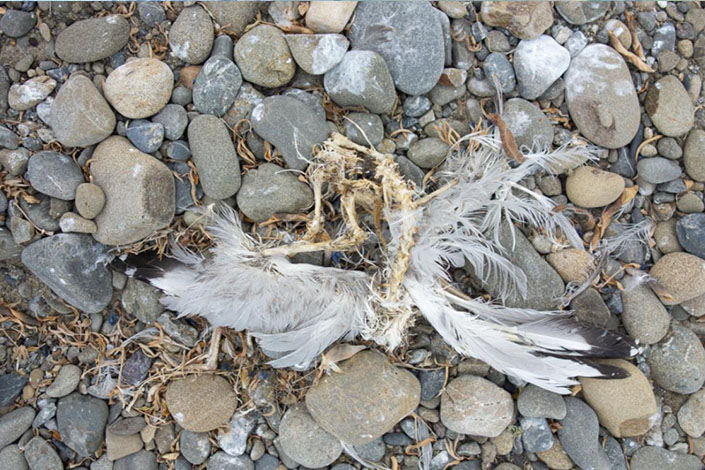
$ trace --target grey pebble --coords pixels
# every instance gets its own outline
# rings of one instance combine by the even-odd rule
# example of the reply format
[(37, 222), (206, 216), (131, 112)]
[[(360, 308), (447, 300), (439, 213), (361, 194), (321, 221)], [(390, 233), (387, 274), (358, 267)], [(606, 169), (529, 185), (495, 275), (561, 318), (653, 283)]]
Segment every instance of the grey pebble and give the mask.
[[(677, 393), (686, 394), (695, 393), (705, 382), (705, 351), (699, 339), (694, 332), (681, 326), (672, 325), (671, 333), (658, 345), (654, 347), (648, 361), (655, 383), (665, 389)], [(688, 357), (688, 361), (683, 361), (683, 357)]]
[(64, 468), (62, 461), (54, 448), (45, 440), (41, 436), (36, 436), (29, 441), (26, 445), (24, 455), (31, 470), (63, 470)]
[(25, 431), (29, 429), (36, 415), (35, 411), (30, 407), (23, 407), (14, 410), (0, 417), (0, 449), (14, 442), (23, 435)]
[(558, 432), (558, 437), (563, 448), (574, 463), (582, 468), (588, 468), (596, 470), (610, 470), (610, 464), (604, 449), (599, 445), (598, 438), (599, 425), (597, 416), (593, 410), (580, 399), (568, 396), (565, 400), (567, 412), (566, 417), (560, 421), (561, 427)]
[(223, 116), (233, 103), (237, 95), (242, 82), (242, 76), (237, 66), (229, 59), (218, 55), (210, 58), (204, 63), (194, 83), (192, 99), (196, 110), (202, 113)]
[(522, 440), (525, 451), (532, 452), (543, 452), (549, 450), (553, 445), (553, 434), (546, 418), (535, 418), (521, 417), (520, 422), (522, 429)]
[(513, 67), (504, 54), (493, 52), (487, 56), (483, 63), (483, 69), (486, 76), (491, 83), (493, 83), (493, 77), (496, 77), (501, 87), (502, 93), (509, 93), (516, 87), (516, 79)]
[(119, 459), (114, 463), (113, 470), (157, 470), (158, 467), (156, 457), (153, 453), (145, 450), (141, 450), (138, 452)]
[(58, 403), (56, 416), (58, 429), (65, 444), (79, 455), (83, 457), (89, 457), (100, 448), (103, 441), (104, 432), (108, 417), (108, 407), (105, 401), (89, 396), (74, 393), (66, 397), (61, 398)]
[(138, 13), (142, 21), (149, 26), (154, 26), (161, 23), (166, 20), (166, 14), (163, 6), (157, 2), (138, 2), (137, 7)]
[(27, 462), (17, 445), (10, 445), (0, 450), (0, 470), (28, 470)]
[(209, 434), (205, 432), (198, 433), (185, 430), (181, 433), (180, 442), (180, 449), (182, 454), (188, 462), (195, 465), (199, 465), (206, 461), (211, 451), (211, 445), (209, 441)]
[(520, 393), (517, 400), (517, 409), (524, 417), (549, 418), (559, 420), (565, 418), (567, 412), (566, 405), (562, 396), (531, 384), (523, 388)]
[(21, 376), (14, 372), (11, 372), (0, 376), (0, 408), (4, 408), (13, 404), (15, 400), (20, 394), (23, 388), (28, 383), (28, 378), (25, 376)]
[(247, 456), (239, 456), (237, 457), (231, 456), (224, 452), (220, 451), (210, 456), (207, 463), (206, 470), (254, 470), (255, 466), (251, 459)]
[(135, 147), (143, 152), (151, 154), (159, 149), (163, 141), (165, 133), (164, 126), (157, 122), (153, 122), (142, 119), (138, 119), (130, 122), (126, 132), (126, 136)]
[(676, 231), (680, 245), (688, 252), (705, 260), (705, 214), (700, 213), (686, 215), (679, 219), (676, 225)]
[(135, 315), (139, 320), (150, 326), (164, 310), (164, 306), (161, 304), (160, 299), (163, 293), (147, 283), (131, 277), (121, 295), (121, 305), (126, 312)]
[(446, 157), (450, 147), (440, 139), (436, 137), (429, 137), (418, 141), (412, 144), (407, 152), (407, 158), (420, 167), (424, 169), (430, 169), (441, 163)]
[(35, 25), (37, 21), (36, 15), (32, 12), (28, 12), (19, 10), (7, 9), (0, 20), (0, 30), (6, 35), (12, 38), (19, 38), (27, 34)]
[(345, 135), (351, 140), (359, 145), (376, 147), (381, 144), (384, 136), (384, 130), (382, 120), (378, 115), (369, 113), (360, 113), (354, 112), (347, 115), (344, 123), (345, 129)]
[(659, 184), (674, 180), (680, 177), (682, 173), (681, 169), (677, 162), (661, 157), (654, 157), (650, 158), (641, 158), (637, 164), (637, 174), (646, 181), (653, 184)]

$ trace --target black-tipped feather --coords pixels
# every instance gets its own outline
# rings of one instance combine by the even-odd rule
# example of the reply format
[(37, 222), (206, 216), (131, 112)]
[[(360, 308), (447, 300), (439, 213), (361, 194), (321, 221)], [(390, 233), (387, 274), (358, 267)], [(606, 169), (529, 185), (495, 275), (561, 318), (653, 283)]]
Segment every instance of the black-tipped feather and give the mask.
[(148, 282), (156, 278), (163, 276), (164, 273), (170, 270), (183, 265), (182, 263), (175, 259), (167, 257), (160, 258), (155, 252), (144, 252), (137, 254), (123, 255), (115, 258), (110, 264), (113, 268), (129, 276)]

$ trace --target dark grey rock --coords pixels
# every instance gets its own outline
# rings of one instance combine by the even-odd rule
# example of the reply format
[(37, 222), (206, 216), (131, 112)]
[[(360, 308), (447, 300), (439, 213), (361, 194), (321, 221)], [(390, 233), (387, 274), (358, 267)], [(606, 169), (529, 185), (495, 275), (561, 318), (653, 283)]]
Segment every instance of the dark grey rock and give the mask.
[(221, 57), (228, 60), (232, 62), (233, 60), (233, 39), (226, 34), (221, 34), (215, 38), (214, 44), (211, 53), (211, 57)]
[(612, 436), (608, 436), (604, 448), (609, 460), (611, 464), (611, 470), (627, 470), (627, 466), (624, 451), (620, 443)]
[(9, 37), (14, 38), (19, 38), (25, 35), (36, 25), (37, 19), (35, 13), (18, 10), (8, 9), (0, 19), (0, 30)]
[(33, 155), (29, 160), (27, 170), (27, 176), (30, 183), (36, 190), (49, 196), (64, 200), (74, 200), (76, 193), (76, 188), (84, 182), (83, 174), (72, 158), (57, 152), (49, 151), (43, 151)]
[[(195, 205), (192, 194), (192, 185), (190, 180), (187, 176), (191, 169), (187, 164), (182, 161), (176, 161), (167, 164), (170, 169), (178, 174), (181, 178), (174, 177), (175, 189), (176, 209), (175, 214), (181, 214)], [(197, 182), (196, 189), (196, 199), (199, 200), (204, 196), (201, 184)], [(190, 150), (188, 155), (190, 156)]]
[(0, 150), (0, 163), (9, 174), (13, 176), (21, 176), (26, 170), (28, 162), (31, 153), (24, 147), (20, 147), (13, 150)]
[[(184, 162), (191, 158), (191, 152), (187, 141), (181, 140), (177, 140), (167, 144), (166, 149), (166, 154), (168, 158), (175, 160), (179, 162)], [(188, 173), (188, 167), (186, 171)]]
[(0, 470), (28, 470), (28, 465), (18, 446), (14, 445), (10, 445), (0, 450)]
[(242, 76), (236, 65), (229, 59), (219, 56), (215, 56), (208, 59), (203, 65), (194, 83), (193, 90), (193, 102), (196, 110), (202, 113), (223, 116), (233, 103), (237, 95), (242, 82)]
[(599, 425), (597, 416), (593, 410), (580, 399), (572, 397), (565, 397), (567, 412), (566, 417), (560, 421), (561, 427), (558, 432), (558, 437), (563, 448), (574, 463), (583, 469), (610, 470), (610, 463), (604, 450), (599, 444)]
[(521, 96), (530, 100), (538, 98), (567, 70), (570, 64), (570, 53), (549, 36), (543, 35), (535, 39), (520, 41), (514, 53), (513, 64)]
[(244, 455), (235, 457), (227, 454), (225, 452), (219, 451), (212, 455), (208, 460), (206, 468), (208, 470), (255, 470), (255, 465), (249, 457)]
[(382, 438), (378, 438), (366, 444), (353, 446), (356, 453), (361, 457), (369, 461), (374, 462), (380, 461), (383, 459), (386, 452), (386, 446), (384, 441)]
[(419, 372), (418, 377), (421, 387), (421, 400), (426, 401), (430, 400), (439, 395), (446, 381), (445, 369), (441, 368), (439, 369), (427, 370)]
[(391, 111), (397, 97), (392, 78), (384, 59), (380, 54), (367, 50), (353, 50), (346, 53), (340, 63), (324, 75), (324, 82), (325, 90), (336, 103), (341, 106), (363, 106), (373, 113), (387, 113)]
[(241, 184), (240, 165), (229, 130), (219, 118), (211, 115), (200, 115), (189, 124), (188, 133), (190, 148), (193, 155), (193, 161), (198, 171), (200, 182), (206, 195), (215, 199), (225, 199), (235, 194), (239, 189)]
[(395, 156), (395, 162), (397, 163), (400, 172), (403, 177), (412, 182), (418, 187), (422, 186), (425, 173), (419, 167), (406, 157), (401, 155)]
[(298, 100), (312, 108), (321, 119), (326, 120), (326, 112), (323, 106), (321, 96), (298, 88), (289, 88), (280, 95), (283, 96), (288, 96)]
[(111, 276), (106, 266), (109, 259), (106, 248), (87, 235), (71, 234), (58, 234), (37, 241), (25, 248), (22, 254), (22, 262), (41, 280), (45, 283), (60, 297), (79, 309), (88, 313), (97, 313), (107, 306), (112, 296), (112, 287)]
[(64, 467), (60, 457), (54, 448), (45, 440), (41, 436), (36, 436), (29, 441), (26, 445), (24, 455), (29, 465), (30, 469), (35, 470), (64, 470)]
[(432, 168), (441, 163), (446, 157), (450, 147), (440, 139), (436, 137), (429, 137), (418, 141), (412, 144), (407, 152), (407, 158), (420, 167), (424, 169)]
[(14, 132), (3, 126), (0, 126), (0, 147), (12, 150), (17, 149), (19, 145), (19, 138)]
[(161, 23), (166, 20), (166, 15), (163, 5), (157, 2), (138, 2), (137, 7), (138, 13), (142, 21), (149, 26), (154, 26)]
[(126, 45), (129, 39), (130, 27), (126, 19), (117, 15), (112, 15), (94, 18), (77, 21), (59, 33), (55, 45), (56, 56), (68, 62), (75, 63), (92, 62), (107, 58), (116, 53)]
[(185, 430), (181, 433), (180, 442), (180, 449), (183, 456), (192, 464), (199, 465), (205, 462), (210, 454), (211, 446), (209, 439), (209, 434), (205, 432), (198, 433)]
[(381, 54), (388, 66), (397, 88), (408, 95), (422, 95), (431, 90), (437, 83), (445, 64), (445, 44), (440, 11), (436, 10), (427, 2), (364, 2), (357, 5), (349, 37), (353, 48), (374, 51)]
[(330, 128), (325, 120), (320, 117), (311, 107), (294, 98), (286, 96), (272, 96), (265, 99), (252, 110), (251, 121), (255, 132), (278, 148), (290, 168), (300, 170), (306, 168), (307, 163), (304, 159), (311, 158), (313, 147), (323, 142), (330, 135)]
[[(667, 390), (678, 393), (685, 394), (695, 393), (705, 382), (705, 351), (699, 339), (694, 332), (681, 326), (672, 325), (671, 333), (665, 337), (663, 341), (654, 347), (648, 361), (655, 383)], [(684, 361), (685, 356), (688, 360)]]
[(211, 51), (214, 40), (214, 30), (213, 23), (208, 13), (199, 5), (194, 5), (183, 9), (172, 26), (169, 32), (169, 42), (171, 51), (173, 55), (185, 62), (191, 64), (201, 64), (207, 59)]
[(618, 150), (618, 154), (617, 161), (611, 165), (610, 170), (611, 172), (627, 178), (633, 178), (636, 174), (636, 166), (632, 158), (630, 157), (628, 149), (625, 147), (623, 147)]
[(518, 397), (517, 402), (517, 408), (520, 414), (526, 417), (561, 419), (565, 418), (567, 412), (565, 403), (562, 396), (531, 384), (523, 388)]
[(653, 45), (651, 49), (651, 55), (657, 57), (661, 52), (666, 50), (671, 51), (675, 51), (676, 33), (676, 29), (673, 23), (667, 22), (656, 30), (653, 36)]
[(680, 159), (683, 155), (683, 151), (677, 140), (672, 137), (665, 137), (658, 140), (657, 147), (659, 154), (664, 157), (669, 159), (674, 160)]
[(257, 222), (263, 222), (276, 213), (299, 213), (313, 204), (313, 193), (310, 187), (297, 179), (295, 174), (288, 172), (282, 168), (270, 163), (261, 164), (256, 170), (251, 170), (243, 178), (242, 186), (237, 195), (237, 205), (247, 217)]
[(513, 67), (504, 54), (493, 52), (486, 57), (483, 63), (483, 69), (486, 77), (494, 84), (493, 78), (496, 77), (501, 87), (502, 93), (510, 93), (516, 86), (516, 79)]
[(178, 105), (185, 106), (192, 102), (192, 91), (188, 88), (181, 86), (176, 86), (173, 91), (171, 99), (173, 103)]
[(0, 214), (4, 213), (7, 211), (8, 205), (8, 201), (7, 197), (4, 192), (0, 192)]
[(139, 452), (126, 456), (115, 461), (113, 468), (113, 470), (157, 470), (158, 466), (155, 454), (145, 450), (140, 450)]
[(523, 147), (534, 150), (542, 150), (550, 147), (553, 141), (554, 136), (554, 132), (552, 124), (537, 105), (520, 98), (514, 98), (507, 101), (504, 105), (504, 109), (502, 117), (507, 125), (507, 127), (514, 136), (516, 143), (520, 149)]
[(522, 429), (522, 440), (525, 451), (532, 452), (545, 452), (553, 446), (553, 434), (546, 418), (533, 418), (521, 417), (520, 422)]
[(12, 372), (0, 376), (0, 408), (5, 408), (13, 404), (16, 398), (17, 398), (28, 381), (28, 377), (19, 375), (14, 372)]
[(431, 101), (426, 97), (422, 95), (416, 96), (410, 96), (406, 98), (403, 102), (403, 106), (404, 114), (410, 117), (420, 117), (430, 110), (432, 105)]
[(192, 349), (196, 345), (198, 338), (198, 332), (195, 328), (188, 325), (179, 320), (172, 318), (172, 316), (169, 312), (165, 312), (157, 318), (157, 321), (167, 335), (177, 342)]
[[(266, 454), (256, 461), (254, 466), (255, 470), (277, 470), (281, 464), (279, 460), (275, 457), (269, 454)], [(231, 467), (234, 470), (242, 470), (239, 466), (229, 467), (217, 466), (221, 462), (214, 462), (213, 466), (208, 468), (208, 470), (230, 470)], [(243, 470), (251, 470), (250, 468), (242, 469)]]
[(345, 129), (345, 135), (352, 141), (360, 145), (376, 147), (381, 144), (384, 136), (384, 129), (382, 121), (378, 115), (369, 113), (358, 113), (354, 112), (347, 115), (344, 123)]
[(343, 449), (339, 439), (328, 433), (316, 423), (307, 410), (305, 405), (301, 403), (290, 408), (282, 419), (279, 430), (279, 441), (286, 454), (302, 465), (309, 468), (321, 468), (334, 462), (341, 454)]
[(9, 105), (8, 100), (8, 93), (11, 85), (11, 81), (4, 67), (0, 64), (0, 116), (4, 116), (7, 110)]
[(30, 407), (26, 406), (21, 408), (16, 409), (0, 417), (0, 449), (14, 442), (24, 434), (30, 427), (36, 415), (35, 411)]
[(159, 113), (151, 118), (152, 122), (161, 124), (164, 129), (164, 136), (169, 140), (175, 141), (181, 138), (188, 124), (188, 116), (184, 107), (177, 104), (167, 104)]
[(120, 436), (128, 436), (136, 434), (146, 427), (146, 424), (144, 420), (141, 416), (119, 419), (108, 426), (107, 430), (112, 434)]
[[(59, 400), (56, 413), (57, 425), (64, 444), (83, 457), (89, 457), (98, 450), (102, 443), (109, 412), (107, 404), (101, 400), (90, 396), (74, 393)], [(134, 469), (143, 467), (130, 467)]]
[(402, 433), (398, 432), (391, 432), (393, 433), (388, 433), (383, 436), (383, 441), (386, 445), (393, 446), (401, 446), (405, 447), (413, 444), (414, 440)]
[(676, 222), (676, 231), (680, 245), (688, 252), (705, 259), (705, 214), (701, 213), (687, 214)]
[(582, 25), (596, 20), (606, 13), (610, 6), (610, 2), (596, 1), (570, 2), (572, 1), (557, 1), (555, 7), (559, 14), (568, 22), (575, 25)]
[(9, 260), (13, 261), (21, 259), (20, 258), (23, 247), (15, 242), (11, 233), (5, 227), (0, 227), (0, 261)]
[(126, 132), (126, 136), (135, 147), (143, 152), (151, 154), (159, 149), (164, 139), (165, 131), (163, 124), (142, 119), (138, 119), (130, 122)]
[(630, 470), (648, 470), (663, 469), (667, 468), (671, 470), (701, 470), (705, 468), (697, 456), (684, 454), (667, 450), (659, 447), (645, 446), (640, 448), (635, 452), (630, 461)]
[(653, 184), (658, 184), (663, 183), (677, 179), (682, 175), (681, 169), (677, 162), (660, 157), (653, 157), (649, 158), (641, 158), (637, 164), (637, 169), (638, 175), (646, 181)]
[(131, 387), (142, 382), (146, 377), (153, 360), (144, 354), (141, 349), (139, 349), (132, 353), (124, 363), (121, 378), (121, 383)]

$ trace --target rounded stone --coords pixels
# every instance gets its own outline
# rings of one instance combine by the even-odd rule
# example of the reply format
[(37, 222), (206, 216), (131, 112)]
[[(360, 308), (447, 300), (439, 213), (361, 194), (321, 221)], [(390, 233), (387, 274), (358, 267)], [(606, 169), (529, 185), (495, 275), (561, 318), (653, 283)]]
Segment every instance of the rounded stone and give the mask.
[(86, 219), (94, 219), (102, 210), (105, 203), (105, 195), (101, 189), (96, 185), (92, 183), (81, 183), (76, 189), (75, 205), (79, 214)]
[(280, 29), (269, 25), (259, 25), (249, 31), (236, 42), (234, 50), (234, 57), (244, 79), (254, 84), (269, 88), (275, 88), (287, 84), (293, 77), (296, 70), (296, 65), (290, 51), (283, 33)]
[(27, 171), (27, 177), (33, 187), (40, 192), (49, 196), (63, 200), (69, 201), (74, 199), (77, 187), (84, 182), (83, 174), (72, 158), (57, 152), (49, 151), (43, 151), (35, 154), (29, 159)]
[(211, 450), (211, 445), (209, 441), (209, 434), (204, 432), (195, 433), (190, 431), (184, 430), (181, 435), (180, 440), (180, 449), (183, 456), (191, 463), (195, 465), (199, 465), (205, 462), (210, 454)]
[(357, 5), (358, 1), (321, 1), (311, 3), (305, 17), (307, 27), (317, 33), (338, 33), (342, 32), (353, 13)]
[(198, 172), (200, 182), (206, 195), (215, 199), (225, 199), (235, 194), (239, 189), (241, 184), (240, 165), (237, 154), (229, 131), (221, 119), (211, 115), (199, 115), (188, 126), (188, 136), (192, 158)]
[(549, 253), (546, 257), (547, 262), (554, 268), (565, 282), (576, 282), (580, 284), (587, 282), (591, 273), (594, 268), (594, 258), (588, 251), (576, 248), (566, 248), (556, 252)]
[(554, 135), (553, 127), (550, 121), (536, 104), (520, 98), (514, 98), (505, 102), (502, 117), (506, 124), (509, 131), (513, 134), (516, 143), (519, 148), (525, 147), (534, 150), (542, 150), (550, 147), (553, 141)]
[(652, 353), (648, 360), (655, 383), (665, 389), (679, 394), (690, 394), (699, 390), (705, 382), (705, 350), (696, 334), (692, 330), (673, 324), (671, 333), (660, 343), (652, 349)]
[(420, 384), (411, 372), (393, 366), (384, 355), (373, 351), (362, 351), (351, 358), (338, 364), (340, 372), (325, 376), (307, 392), (305, 402), (309, 412), (321, 427), (349, 445), (362, 445), (372, 441), (389, 431), (402, 419), (418, 407), (420, 399)]
[(148, 153), (154, 153), (159, 149), (163, 141), (165, 132), (164, 128), (162, 124), (141, 119), (137, 119), (130, 122), (126, 131), (126, 135), (132, 144), (141, 151)]
[(95, 219), (98, 229), (94, 236), (96, 240), (104, 244), (119, 245), (127, 244), (137, 241), (170, 224), (175, 212), (175, 188), (174, 177), (166, 165), (155, 158), (136, 149), (123, 137), (113, 136), (100, 144), (95, 150), (90, 168), (94, 184), (100, 187), (105, 196), (105, 206)]
[(279, 429), (279, 439), (282, 448), (288, 456), (301, 465), (310, 468), (322, 468), (332, 463), (342, 454), (342, 446), (340, 440), (327, 432), (316, 423), (303, 404), (298, 404), (288, 410), (282, 419)]
[(63, 443), (82, 457), (88, 457), (95, 453), (102, 445), (105, 427), (108, 419), (108, 406), (105, 401), (90, 396), (74, 393), (60, 399), (57, 405), (56, 418), (58, 430), (62, 438)]
[(410, 146), (407, 152), (407, 158), (421, 168), (426, 169), (432, 168), (441, 163), (446, 157), (450, 148), (447, 144), (437, 137), (429, 137), (415, 142)]
[(109, 74), (104, 85), (104, 92), (106, 98), (116, 110), (126, 117), (134, 119), (144, 118), (153, 115), (162, 110), (169, 101), (174, 83), (174, 76), (168, 65), (156, 59), (148, 58), (143, 58), (130, 61), (119, 67)]
[(520, 39), (533, 39), (538, 37), (553, 24), (553, 10), (550, 4), (540, 1), (507, 2), (503, 1), (488, 1), (482, 2), (481, 11), (481, 16), (486, 25), (505, 28), (510, 31), (513, 35)]
[(29, 441), (26, 445), (24, 455), (31, 470), (63, 470), (64, 468), (62, 461), (54, 448), (45, 440), (41, 436), (36, 436)]
[(67, 62), (74, 63), (92, 62), (101, 60), (111, 56), (119, 51), (126, 45), (129, 39), (130, 27), (126, 19), (116, 14), (102, 17), (93, 18), (77, 21), (59, 33), (55, 45), (56, 56)]
[(360, 50), (353, 50), (346, 53), (340, 63), (330, 71), (324, 75), (324, 86), (326, 91), (339, 106), (363, 106), (373, 113), (387, 113), (391, 111), (397, 98), (396, 92), (392, 78), (383, 57), (375, 52)]
[(598, 169), (593, 167), (583, 166), (575, 170), (566, 180), (566, 194), (569, 200), (580, 207), (589, 208), (603, 207), (615, 201), (622, 193), (625, 187), (624, 179), (619, 175)]
[(562, 397), (557, 394), (541, 388), (532, 384), (530, 384), (522, 389), (517, 400), (517, 409), (522, 416), (529, 417), (557, 419), (563, 419), (566, 415), (566, 406)]
[(582, 134), (596, 144), (608, 148), (619, 148), (628, 144), (636, 134), (640, 120), (640, 109), (636, 91), (628, 67), (620, 55), (612, 48), (599, 44), (593, 44), (584, 48), (572, 61), (564, 77), (566, 89), (566, 100), (571, 117)]
[(645, 434), (651, 427), (658, 412), (657, 404), (649, 381), (639, 369), (627, 361), (620, 359), (607, 359), (599, 362), (624, 369), (628, 374), (626, 378), (614, 379), (580, 378), (584, 400), (593, 408), (596, 413), (601, 425), (608, 429), (612, 435), (618, 438), (639, 436)]
[(28, 470), (27, 462), (24, 457), (18, 446), (14, 445), (10, 445), (0, 450), (0, 470)]
[(185, 108), (178, 104), (167, 104), (159, 113), (152, 118), (152, 122), (161, 124), (164, 129), (164, 136), (169, 140), (175, 141), (181, 138), (188, 125), (188, 116)]
[(228, 422), (237, 407), (237, 397), (231, 385), (224, 378), (214, 375), (204, 375), (202, 376), (191, 376), (171, 382), (168, 387), (165, 395), (166, 403), (170, 413), (181, 427), (191, 432), (206, 432), (211, 431)]
[(703, 470), (703, 464), (697, 456), (668, 450), (660, 447), (648, 446), (643, 446), (636, 450), (630, 461), (630, 470), (646, 470), (661, 469), (684, 470)]
[(67, 364), (62, 366), (57, 376), (51, 385), (47, 388), (46, 393), (50, 398), (60, 398), (70, 394), (75, 390), (79, 383), (82, 372), (80, 368), (72, 364)]
[(650, 87), (644, 102), (644, 107), (655, 127), (666, 136), (676, 137), (686, 134), (694, 125), (694, 107), (688, 94), (680, 80), (672, 75), (666, 75)]
[(637, 172), (640, 177), (647, 182), (654, 184), (659, 184), (674, 180), (678, 178), (682, 175), (681, 169), (677, 162), (661, 157), (653, 157), (649, 158), (641, 158), (637, 164)]
[(514, 419), (514, 404), (510, 394), (488, 380), (477, 376), (465, 375), (452, 380), (441, 397), (441, 422), (449, 429), (457, 433), (488, 437), (498, 437)]
[(605, 14), (610, 7), (610, 4), (602, 1), (584, 1), (580, 2), (564, 1), (557, 1), (555, 7), (559, 14), (568, 22), (575, 25), (582, 25), (596, 20)]
[[(232, 456), (222, 451), (218, 451), (209, 458), (207, 463), (206, 470), (255, 470), (255, 464), (247, 455), (236, 456)], [(279, 464), (278, 460), (267, 453), (264, 457), (272, 457), (272, 460), (263, 458), (261, 460), (263, 464), (268, 464), (267, 466), (263, 466), (261, 470), (276, 470)], [(292, 466), (297, 465), (288, 458), (286, 462), (291, 462)], [(261, 468), (258, 464), (257, 469)]]
[(688, 401), (678, 410), (677, 416), (679, 425), (690, 437), (697, 438), (701, 437), (705, 431), (705, 389), (701, 389), (689, 397)]
[[(679, 219), (676, 225), (676, 231), (679, 243), (688, 252), (705, 260), (705, 214), (701, 213), (694, 213), (686, 215)], [(702, 204), (702, 201), (696, 197), (698, 201)]]
[(693, 129), (689, 134), (686, 140), (683, 153), (683, 161), (687, 174), (696, 181), (705, 182), (705, 131), (698, 129)]
[(530, 100), (534, 100), (543, 94), (567, 70), (571, 62), (570, 53), (550, 36), (543, 35), (535, 39), (520, 41), (515, 50), (513, 63), (521, 96)]
[(14, 38), (19, 38), (30, 32), (37, 22), (36, 13), (20, 10), (7, 9), (0, 20), (0, 30), (9, 37)]
[(297, 179), (296, 175), (276, 165), (269, 163), (264, 163), (256, 169), (250, 171), (243, 177), (242, 186), (237, 195), (237, 205), (246, 217), (258, 223), (267, 220), (273, 215), (279, 213), (299, 213), (313, 204), (313, 193), (310, 187)]
[(37, 413), (31, 407), (27, 406), (26, 407), (18, 408), (7, 413), (0, 417), (0, 449), (14, 442), (19, 438), (30, 428)]
[(665, 336), (669, 328), (671, 317), (659, 299), (647, 285), (639, 284), (633, 286), (629, 285), (637, 280), (623, 280), (625, 288), (622, 292), (623, 312), (621, 318), (625, 328), (629, 335), (643, 344), (655, 344)]
[(205, 62), (194, 83), (193, 90), (193, 102), (196, 109), (201, 113), (222, 116), (232, 106), (242, 83), (242, 77), (236, 65), (230, 59), (216, 56), (210, 58)]
[(140, 450), (140, 451), (119, 459), (114, 463), (113, 470), (157, 470), (158, 467), (156, 457), (154, 453), (144, 450)]
[(293, 57), (298, 65), (306, 72), (313, 75), (320, 75), (326, 73), (341, 61), (349, 46), (349, 42), (345, 36), (338, 34), (316, 34), (312, 35), (288, 34), (285, 37)]
[(70, 147), (86, 147), (100, 142), (109, 136), (115, 127), (116, 117), (109, 105), (90, 79), (83, 75), (74, 75), (65, 83), (60, 88), (51, 107), (50, 124), (57, 140), (65, 146)]
[(650, 275), (657, 279), (669, 296), (659, 294), (660, 300), (666, 305), (676, 305), (699, 296), (705, 294), (705, 260), (691, 254), (678, 252), (665, 255), (656, 262), (650, 271)]
[(173, 55), (185, 62), (191, 64), (202, 64), (208, 57), (214, 44), (214, 29), (212, 21), (208, 13), (200, 5), (194, 5), (183, 9), (172, 26), (169, 32), (169, 43)]

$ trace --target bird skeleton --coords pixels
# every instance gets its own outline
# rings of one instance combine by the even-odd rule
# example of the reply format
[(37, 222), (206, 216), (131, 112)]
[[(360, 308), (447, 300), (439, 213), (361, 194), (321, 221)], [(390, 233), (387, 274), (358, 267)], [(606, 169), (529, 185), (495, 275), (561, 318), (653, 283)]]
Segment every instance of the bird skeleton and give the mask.
[[(458, 353), (482, 360), (501, 372), (559, 393), (568, 393), (579, 377), (620, 377), (622, 370), (590, 361), (588, 357), (629, 357), (639, 352), (634, 343), (622, 335), (580, 324), (564, 312), (509, 307), (502, 304), (511, 295), (525, 296), (528, 288), (525, 273), (506, 258), (506, 248), (500, 244), (500, 230), (516, 231), (515, 222), (543, 229), (555, 241), (582, 248), (582, 242), (568, 218), (549, 199), (521, 185), (523, 179), (539, 171), (581, 164), (593, 158), (593, 149), (586, 145), (566, 145), (554, 151), (526, 152), (521, 162), (508, 162), (496, 127), (493, 135), (486, 130), (462, 137), (451, 149), (444, 163), (436, 170), (436, 191), (425, 192), (403, 178), (392, 156), (355, 143), (336, 133), (315, 150), (306, 175), (315, 195), (305, 234), (292, 241), (265, 242), (245, 232), (236, 212), (225, 206), (206, 212), (214, 245), (204, 254), (173, 245), (169, 265), (136, 270), (135, 275), (145, 278), (164, 292), (163, 305), (181, 315), (200, 315), (214, 326), (248, 330), (273, 359), (272, 366), (285, 367), (310, 363), (334, 343), (363, 338), (391, 351), (402, 344), (414, 319), (422, 315)], [(449, 270), (468, 265), (480, 279), (494, 278), (499, 284), (499, 298), (492, 301), (471, 297), (453, 288)], [(345, 268), (292, 262), (292, 254), (322, 251), (339, 253), (350, 262)], [(338, 203), (341, 221), (333, 222), (325, 212)]]

